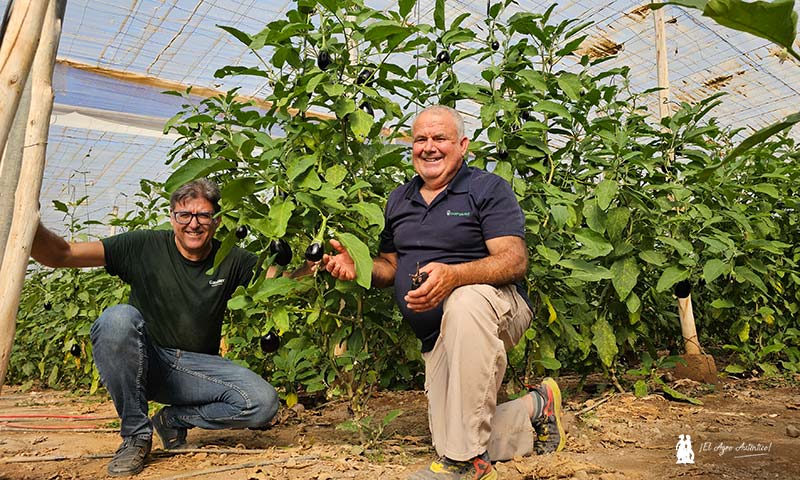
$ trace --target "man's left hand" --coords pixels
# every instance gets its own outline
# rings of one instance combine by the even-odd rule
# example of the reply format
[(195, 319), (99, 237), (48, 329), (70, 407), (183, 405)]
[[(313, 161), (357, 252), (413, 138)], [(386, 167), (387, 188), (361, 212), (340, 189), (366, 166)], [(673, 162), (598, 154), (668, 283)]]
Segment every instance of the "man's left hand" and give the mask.
[(428, 279), (417, 289), (409, 291), (404, 298), (409, 309), (416, 312), (422, 312), (430, 310), (434, 308), (442, 302), (459, 284), (458, 275), (454, 266), (436, 262), (432, 262), (420, 268), (420, 272), (428, 272)]

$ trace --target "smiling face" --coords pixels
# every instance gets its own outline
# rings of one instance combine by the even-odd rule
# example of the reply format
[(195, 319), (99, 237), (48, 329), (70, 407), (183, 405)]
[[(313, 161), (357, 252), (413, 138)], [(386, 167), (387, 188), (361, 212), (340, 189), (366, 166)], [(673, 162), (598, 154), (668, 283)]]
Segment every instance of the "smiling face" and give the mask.
[[(169, 217), (175, 236), (176, 245), (180, 253), (186, 258), (193, 261), (199, 261), (205, 259), (209, 254), (212, 248), (211, 243), (218, 224), (217, 219), (212, 219), (211, 223), (204, 225), (199, 223), (197, 217), (193, 216), (188, 224), (184, 225), (177, 223), (174, 214)], [(208, 213), (214, 216), (214, 208), (211, 202), (204, 198), (187, 198), (181, 202), (174, 205), (173, 212)]]
[(459, 134), (456, 122), (452, 115), (446, 110), (425, 110), (418, 116), (412, 127), (413, 141), (412, 159), (415, 170), (423, 180), (427, 189), (436, 192), (444, 189), (455, 176), (461, 165), (469, 143), (468, 137)]

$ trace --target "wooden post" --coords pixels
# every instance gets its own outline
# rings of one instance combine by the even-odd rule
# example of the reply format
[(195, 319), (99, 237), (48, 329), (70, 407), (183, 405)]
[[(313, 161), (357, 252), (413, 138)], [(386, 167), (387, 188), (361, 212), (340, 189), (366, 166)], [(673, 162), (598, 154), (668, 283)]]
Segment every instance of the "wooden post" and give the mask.
[(671, 110), (669, 100), (670, 96), (669, 87), (668, 60), (666, 46), (666, 36), (664, 18), (664, 7), (652, 11), (654, 12), (655, 33), (656, 55), (658, 86), (661, 90), (658, 91), (659, 102), (659, 118), (662, 119), (671, 115)]
[(678, 307), (682, 333), (684, 341), (685, 353), (691, 355), (698, 355), (701, 353), (693, 314), (691, 294), (684, 298), (678, 298)]
[(10, 229), (14, 206), (14, 196), (21, 169), (26, 127), (30, 109), (31, 95), (30, 76), (26, 82), (7, 141), (0, 165), (0, 212), (5, 213), (0, 216), (0, 260), (2, 259)]
[(39, 0), (47, 6), (40, 40), (33, 63), (31, 82), (32, 103), (26, 130), (22, 167), (16, 193), (13, 219), (0, 273), (0, 389), (4, 383), (12, 347), (20, 296), (30, 255), (32, 242), (39, 223), (38, 205), (44, 167), (47, 140), (54, 95), (52, 78), (65, 7), (67, 0)]
[[(4, 149), (18, 106), (22, 91), (25, 85), (39, 41), (48, 1), (38, 0), (15, 0), (14, 4), (0, 49), (0, 152)], [(0, 212), (1, 216), (11, 212)]]

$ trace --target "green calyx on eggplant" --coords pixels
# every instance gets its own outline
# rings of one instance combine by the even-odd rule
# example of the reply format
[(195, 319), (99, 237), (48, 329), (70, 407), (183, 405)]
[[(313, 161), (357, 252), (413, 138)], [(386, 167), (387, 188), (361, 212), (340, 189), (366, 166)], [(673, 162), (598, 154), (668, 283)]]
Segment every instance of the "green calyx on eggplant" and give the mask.
[(279, 349), (280, 343), (280, 337), (272, 330), (261, 337), (259, 341), (260, 346), (261, 350), (265, 353), (273, 353)]
[(291, 261), (293, 255), (291, 248), (286, 241), (282, 239), (272, 240), (269, 246), (270, 254), (275, 256), (275, 263), (281, 266), (287, 266)]

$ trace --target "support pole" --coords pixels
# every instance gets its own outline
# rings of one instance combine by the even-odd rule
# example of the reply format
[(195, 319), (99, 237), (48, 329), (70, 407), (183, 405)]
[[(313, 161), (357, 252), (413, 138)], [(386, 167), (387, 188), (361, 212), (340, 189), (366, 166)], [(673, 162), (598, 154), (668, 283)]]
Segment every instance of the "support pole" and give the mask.
[(666, 37), (664, 17), (664, 7), (652, 11), (654, 15), (656, 52), (657, 74), (658, 86), (660, 89), (658, 93), (659, 103), (659, 119), (671, 116), (670, 99), (670, 90), (668, 68), (668, 62), (666, 44)]
[(40, 0), (46, 7), (46, 14), (39, 43), (33, 63), (31, 81), (32, 102), (26, 130), (22, 167), (15, 197), (14, 213), (10, 232), (0, 269), (0, 389), (4, 383), (13, 343), (20, 297), (34, 236), (39, 223), (38, 204), (45, 162), (46, 146), (54, 95), (52, 79), (65, 8), (67, 0)]
[[(0, 151), (4, 150), (9, 132), (15, 116), (23, 89), (27, 80), (39, 41), (48, 1), (38, 0), (15, 0), (6, 30), (0, 46)], [(1, 216), (11, 212), (0, 212)]]
[(22, 94), (0, 164), (0, 212), (9, 212), (0, 216), (0, 259), (2, 259), (10, 230), (14, 205), (14, 196), (19, 178), (21, 169), (26, 127), (30, 110), (31, 94), (31, 80), (29, 76)]

